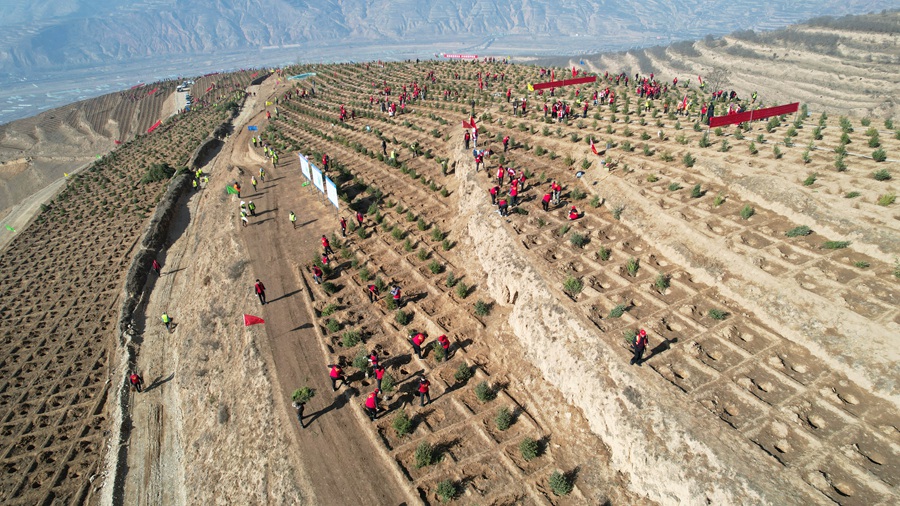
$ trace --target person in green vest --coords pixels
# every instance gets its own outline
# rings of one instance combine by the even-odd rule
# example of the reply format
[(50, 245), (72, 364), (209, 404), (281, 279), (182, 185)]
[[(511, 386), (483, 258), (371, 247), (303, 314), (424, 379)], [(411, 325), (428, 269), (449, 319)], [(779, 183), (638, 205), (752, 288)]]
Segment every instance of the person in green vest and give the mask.
[(293, 228), (296, 229), (296, 222), (297, 218), (295, 213), (292, 210), (289, 214), (289, 218)]
[(168, 312), (163, 312), (161, 319), (164, 324), (165, 325), (168, 332), (171, 332), (171, 327), (172, 321), (171, 317), (166, 313)]

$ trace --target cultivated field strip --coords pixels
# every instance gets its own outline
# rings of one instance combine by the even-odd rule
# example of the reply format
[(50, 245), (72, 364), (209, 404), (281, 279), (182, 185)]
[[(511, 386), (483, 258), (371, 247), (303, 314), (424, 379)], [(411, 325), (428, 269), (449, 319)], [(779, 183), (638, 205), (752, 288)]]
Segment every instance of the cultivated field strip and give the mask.
[[(106, 452), (110, 358), (116, 339), (114, 327), (124, 276), (129, 267), (132, 254), (148, 218), (165, 188), (165, 182), (140, 183), (151, 163), (167, 163), (175, 167), (185, 165), (191, 153), (226, 117), (225, 111), (211, 107), (172, 118), (156, 132), (127, 143), (75, 177), (26, 230), (22, 230), (4, 252), (0, 266), (0, 331), (4, 353), (0, 365), (0, 431), (3, 435), (0, 451), (0, 499), (6, 504), (80, 503), (97, 501), (96, 492), (103, 480), (99, 467)], [(223, 91), (222, 100), (235, 93)]]

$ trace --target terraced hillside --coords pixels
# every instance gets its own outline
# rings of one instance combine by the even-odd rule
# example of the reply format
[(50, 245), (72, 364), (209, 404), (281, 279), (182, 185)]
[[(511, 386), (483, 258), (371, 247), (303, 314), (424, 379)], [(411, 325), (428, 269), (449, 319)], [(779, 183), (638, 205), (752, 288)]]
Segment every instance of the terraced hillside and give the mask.
[(736, 90), (745, 98), (757, 90), (765, 99), (766, 103), (781, 103), (799, 100), (809, 104), (813, 112), (825, 110), (833, 113), (884, 118), (896, 117), (899, 113), (895, 90), (900, 89), (900, 11), (868, 15), (813, 19), (806, 23), (771, 32), (744, 30), (719, 38), (708, 37), (702, 41), (689, 41), (620, 53), (585, 56), (578, 59), (551, 59), (544, 63), (570, 66), (584, 59), (589, 70), (602, 72), (609, 69), (633, 73), (679, 76), (697, 86), (697, 75), (707, 79), (715, 69), (727, 70), (727, 81), (723, 89)]
[[(524, 96), (526, 83), (540, 80), (536, 67), (475, 64), (426, 64), (351, 65), (289, 69), (318, 72), (314, 97), (282, 101), (264, 136), (281, 151), (301, 151), (315, 161), (328, 154), (345, 202), (375, 223), (348, 239), (342, 252), (336, 296), (314, 288), (317, 310), (332, 313), (319, 319), (327, 349), (349, 365), (362, 348), (350, 346), (328, 327), (355, 329), (386, 356), (409, 353), (405, 335), (409, 327), (472, 342), (447, 365), (427, 359), (390, 369), (402, 381), (424, 369), (442, 394), (432, 410), (419, 412), (415, 433), (399, 439), (385, 420), (376, 429), (387, 449), (426, 502), (436, 502), (436, 481), (449, 475), (470, 495), (500, 504), (528, 497), (539, 502), (553, 500), (544, 475), (517, 461), (516, 438), (497, 432), (488, 420), (492, 415), (452, 373), (460, 361), (476, 366), (490, 385), (502, 385), (503, 404), (522, 406), (520, 435), (549, 433), (555, 442), (569, 438), (566, 426), (541, 424), (542, 409), (527, 401), (529, 385), (545, 380), (582, 411), (593, 432), (609, 447), (611, 466), (627, 474), (632, 490), (655, 501), (727, 501), (889, 503), (894, 496), (899, 462), (894, 347), (900, 322), (893, 167), (871, 159), (873, 149), (895, 158), (900, 140), (891, 121), (830, 116), (785, 118), (712, 132), (696, 123), (699, 104), (686, 116), (675, 116), (674, 104), (698, 90), (679, 88), (645, 104), (623, 80), (617, 87), (614, 77), (577, 91), (564, 89), (555, 97), (571, 103), (609, 86), (617, 96), (614, 107), (589, 104), (586, 115), (557, 122), (540, 111), (547, 97), (530, 94), (527, 114), (513, 116), (505, 94)], [(528, 184), (509, 218), (496, 215), (488, 197), (498, 165), (526, 171)], [(364, 287), (375, 280), (400, 283), (412, 299), (402, 310), (370, 306), (364, 299)], [(494, 150), (485, 171), (477, 171), (470, 151), (463, 150), (460, 123), (474, 112), (479, 124), (479, 148)], [(651, 350), (643, 368), (628, 367), (627, 341), (639, 327), (651, 332)], [(423, 440), (442, 448), (448, 460), (426, 472), (412, 464), (414, 451)], [(394, 116), (381, 112), (376, 100), (398, 101), (398, 95), (428, 85), (426, 98), (410, 101)], [(548, 213), (539, 203), (552, 179), (563, 183), (563, 203)], [(524, 363), (503, 355), (512, 338)], [(357, 119), (338, 120), (340, 106), (353, 111)], [(572, 204), (584, 215), (574, 222), (565, 217)], [(606, 149), (593, 156), (588, 145), (591, 139)], [(486, 317), (479, 300), (495, 307)], [(399, 411), (410, 398), (389, 406)], [(511, 136), (508, 153), (500, 141)]]
[[(4, 249), (0, 265), (3, 278), (0, 290), (0, 335), (2, 339), (0, 418), (2, 437), (0, 496), (5, 504), (67, 503), (96, 502), (102, 460), (108, 449), (110, 381), (121, 381), (112, 374), (111, 359), (117, 343), (115, 326), (125, 274), (148, 219), (165, 189), (167, 180), (143, 180), (152, 164), (167, 164), (174, 168), (186, 165), (193, 151), (231, 113), (224, 107), (207, 107), (171, 118), (151, 134), (137, 136), (77, 175), (73, 175), (63, 191), (48, 203), (38, 217)], [(205, 98), (210, 101), (240, 100), (239, 91), (250, 81), (247, 75), (222, 75), (217, 77), (218, 87)], [(87, 108), (87, 117), (102, 117), (106, 112)]]

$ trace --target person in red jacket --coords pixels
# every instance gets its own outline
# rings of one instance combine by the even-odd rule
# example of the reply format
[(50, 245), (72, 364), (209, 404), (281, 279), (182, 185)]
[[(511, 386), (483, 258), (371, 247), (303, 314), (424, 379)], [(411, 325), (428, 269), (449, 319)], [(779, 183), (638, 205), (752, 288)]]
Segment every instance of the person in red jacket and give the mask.
[(395, 304), (397, 308), (401, 308), (401, 289), (397, 284), (391, 287), (390, 293)]
[(153, 259), (151, 265), (152, 270), (156, 273), (157, 277), (161, 275), (161, 267), (159, 263), (156, 259)]
[(366, 413), (369, 417), (371, 421), (375, 421), (377, 417), (378, 413), (378, 395), (380, 390), (376, 389), (368, 395), (365, 401), (364, 405)]
[(568, 219), (571, 220), (575, 220), (579, 218), (580, 216), (575, 206), (572, 206), (568, 215)]
[(356, 214), (356, 218), (359, 227), (362, 227), (364, 222), (364, 218), (363, 214), (359, 211), (358, 210)]
[(498, 169), (497, 176), (498, 183), (497, 186), (502, 186), (504, 177), (505, 177), (506, 171), (501, 165)]
[(375, 374), (377, 390), (381, 390), (382, 385), (382, 381), (385, 373), (385, 369), (383, 365), (379, 364), (374, 367), (374, 374)]
[(337, 383), (339, 381), (344, 385), (346, 384), (346, 380), (344, 376), (342, 368), (337, 364), (333, 364), (329, 366), (330, 368), (329, 376), (331, 380), (332, 384), (333, 391), (337, 391), (338, 388)]
[(418, 391), (420, 395), (420, 406), (424, 407), (426, 398), (427, 398), (429, 404), (431, 403), (431, 399), (429, 391), (430, 386), (430, 382), (426, 378), (422, 377), (419, 381), (418, 387)]
[(501, 198), (498, 203), (499, 212), (501, 216), (506, 217), (508, 214), (508, 204), (506, 199), (502, 198)]
[(636, 364), (640, 366), (646, 346), (648, 342), (647, 334), (644, 329), (640, 329), (632, 346), (633, 352), (633, 356), (630, 362), (631, 366)]
[(261, 305), (265, 305), (266, 303), (265, 288), (262, 282), (258, 279), (256, 279), (254, 287), (255, 292), (257, 295), (261, 303)]
[(446, 362), (450, 357), (450, 342), (446, 335), (441, 335), (438, 337), (438, 341), (442, 348), (444, 352), (444, 359)]
[(467, 151), (469, 149), (471, 137), (469, 132), (467, 130), (464, 135), (464, 146)]
[(493, 186), (489, 191), (491, 198), (491, 203), (492, 205), (496, 205), (496, 198), (498, 194), (500, 187), (498, 186)]
[(551, 182), (552, 204), (557, 205), (560, 198), (561, 190), (562, 190), (561, 186), (555, 180)]
[(508, 146), (510, 138), (508, 135), (504, 137), (502, 141), (504, 149), (504, 153), (508, 151)]
[(551, 200), (551, 193), (547, 193), (543, 196), (542, 201), (542, 208), (546, 213), (549, 209), (549, 204)]
[(416, 333), (410, 335), (410, 341), (416, 354), (418, 358), (422, 359), (421, 351), (422, 345), (425, 340), (425, 335), (420, 332)]
[(512, 185), (509, 192), (510, 200), (510, 205), (514, 206), (518, 203), (517, 202), (518, 189), (516, 184)]
[(323, 275), (323, 271), (316, 265), (312, 265), (311, 270), (314, 280), (316, 284), (321, 284)]
[(379, 293), (377, 286), (373, 284), (369, 284), (367, 287), (367, 291), (369, 298), (370, 302), (373, 303), (377, 301)]
[(326, 255), (329, 254), (333, 255), (334, 253), (333, 249), (330, 247), (330, 243), (326, 236), (327, 235), (322, 235), (321, 241), (324, 251)]
[(346, 237), (346, 233), (347, 223), (343, 215), (340, 219), (340, 226), (342, 233), (342, 237)]
[(139, 393), (141, 393), (143, 389), (143, 379), (136, 371), (131, 373), (129, 377), (129, 381), (132, 387)]
[(518, 183), (519, 191), (525, 191), (526, 187), (526, 182), (527, 178), (523, 169), (519, 171)]

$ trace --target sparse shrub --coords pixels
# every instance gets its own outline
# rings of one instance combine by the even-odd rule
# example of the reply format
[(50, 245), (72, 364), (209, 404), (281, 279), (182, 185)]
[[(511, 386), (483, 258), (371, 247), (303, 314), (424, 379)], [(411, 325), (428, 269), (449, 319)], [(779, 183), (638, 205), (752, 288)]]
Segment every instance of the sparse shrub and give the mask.
[(754, 155), (758, 154), (758, 150), (755, 143), (752, 140), (748, 146), (749, 154)]
[(708, 316), (713, 319), (720, 321), (726, 319), (729, 314), (728, 312), (714, 308), (708, 311)]
[(876, 134), (875, 135), (869, 138), (867, 143), (870, 148), (878, 148), (881, 146), (879, 137), (876, 132)]
[(844, 198), (849, 198), (847, 199), (855, 198), (861, 195), (860, 192), (856, 191), (852, 191), (847, 193), (844, 195)]
[(455, 288), (455, 293), (459, 298), (463, 299), (467, 297), (469, 291), (469, 287), (463, 282), (459, 281)]
[(811, 162), (810, 150), (808, 149), (807, 149), (801, 153), (801, 160), (805, 163), (807, 164)]
[(433, 260), (433, 261), (429, 263), (428, 267), (432, 274), (438, 274), (442, 272), (444, 268), (442, 264), (441, 264), (435, 260)]
[(527, 462), (533, 460), (539, 456), (539, 447), (538, 442), (528, 437), (526, 437), (519, 443), (518, 447), (523, 459)]
[(323, 308), (321, 312), (321, 316), (326, 317), (324, 316), (329, 316), (335, 312), (337, 308), (337, 305), (332, 303), (333, 304), (329, 304), (324, 308)]
[(861, 269), (869, 268), (870, 266), (869, 262), (863, 261), (856, 261), (855, 263), (854, 261), (854, 266)]
[(708, 147), (710, 144), (708, 133), (704, 133), (699, 141), (699, 147), (704, 148)]
[(353, 367), (361, 371), (367, 371), (369, 363), (368, 360), (368, 353), (365, 347), (361, 346), (357, 348), (357, 352), (353, 359), (351, 363)]
[(714, 198), (713, 205), (716, 207), (718, 207), (724, 203), (726, 199), (723, 195), (719, 194)]
[(591, 199), (589, 203), (592, 208), (598, 208), (601, 204), (601, 200), (599, 196), (598, 195), (594, 195)]
[(312, 399), (315, 395), (315, 390), (307, 386), (303, 387), (295, 390), (292, 394), (292, 401), (299, 404), (303, 404), (307, 402)]
[(580, 200), (585, 198), (586, 194), (579, 188), (575, 188), (570, 191), (570, 197), (574, 200)]
[(683, 157), (682, 158), (682, 162), (684, 166), (689, 168), (694, 166), (696, 159), (689, 153), (685, 153)]
[(443, 251), (448, 251), (453, 247), (453, 243), (447, 239), (443, 239), (445, 240), (442, 240), (441, 244)]
[(564, 281), (563, 286), (563, 290), (573, 298), (577, 296), (581, 292), (583, 288), (583, 282), (578, 278), (572, 276), (568, 276)]
[(827, 241), (823, 243), (822, 249), (842, 249), (847, 247), (850, 245), (850, 241)]
[(616, 207), (615, 207), (612, 212), (613, 218), (617, 220), (620, 220), (622, 212), (624, 211), (625, 207), (624, 205), (620, 205)]
[(631, 277), (635, 277), (640, 267), (639, 260), (635, 258), (630, 258), (626, 263), (625, 267), (627, 272)]
[(396, 386), (397, 382), (395, 377), (389, 372), (385, 372), (382, 381), (382, 391), (387, 395), (391, 394)]
[(776, 159), (778, 159), (782, 158), (783, 154), (780, 149), (776, 144), (773, 148), (773, 154)]
[(877, 171), (873, 172), (872, 176), (875, 180), (880, 181), (886, 181), (892, 179), (890, 172), (886, 169), (882, 169)]
[(755, 209), (751, 206), (748, 204), (742, 208), (740, 212), (740, 217), (741, 215), (742, 219), (747, 220), (755, 214)]
[(430, 252), (426, 249), (422, 248), (418, 250), (417, 254), (417, 258), (421, 261), (423, 261), (427, 260), (430, 256)]
[(424, 219), (420, 217), (417, 221), (417, 226), (418, 230), (423, 231), (427, 229), (427, 224)]
[(461, 363), (457, 368), (457, 369), (454, 373), (454, 378), (457, 383), (463, 383), (467, 381), (472, 377), (474, 373), (471, 367), (465, 363)]
[(458, 280), (452, 272), (447, 275), (445, 283), (448, 288), (452, 288), (457, 284)]
[(818, 175), (817, 173), (812, 173), (808, 175), (808, 176), (803, 182), (804, 187), (805, 186), (810, 186), (814, 184), (816, 182)]
[(705, 195), (706, 191), (702, 190), (701, 184), (697, 183), (692, 189), (690, 194), (691, 198), (699, 198)]
[(405, 239), (406, 235), (406, 232), (402, 229), (398, 227), (392, 230), (391, 235), (394, 239), (399, 241)]
[(495, 424), (498, 430), (503, 431), (508, 430), (512, 423), (513, 418), (511, 412), (508, 407), (505, 406), (500, 408), (494, 418)]
[(489, 316), (491, 309), (491, 304), (486, 302), (479, 300), (474, 304), (475, 314), (480, 317)]
[(344, 348), (352, 348), (356, 346), (361, 340), (360, 335), (358, 331), (353, 330), (345, 332), (342, 336), (342, 344)]
[(660, 159), (665, 162), (670, 162), (674, 161), (674, 156), (670, 153), (667, 151), (663, 151), (665, 152), (660, 153)]
[(835, 158), (834, 165), (835, 169), (839, 172), (844, 172), (847, 168), (845, 161), (845, 154), (838, 154)]
[(651, 174), (646, 177), (646, 181), (652, 183), (656, 182), (660, 179), (655, 174)]
[(730, 145), (727, 140), (723, 140), (720, 146), (719, 151), (722, 152), (726, 152), (730, 150)]
[(369, 236), (368, 235), (366, 228), (360, 227), (357, 230), (357, 234), (360, 239), (365, 239)]
[(624, 304), (619, 304), (610, 310), (608, 318), (620, 318), (627, 310), (627, 306)]
[(549, 485), (555, 496), (565, 496), (572, 492), (573, 485), (567, 476), (557, 470), (550, 475), (549, 480)]
[(664, 293), (668, 289), (670, 285), (670, 280), (668, 276), (660, 272), (656, 278), (654, 284), (656, 288), (660, 293)]
[(411, 314), (407, 313), (400, 309), (398, 309), (395, 316), (395, 320), (399, 325), (404, 326), (408, 324), (411, 318)]
[(458, 492), (455, 484), (449, 479), (441, 480), (437, 485), (436, 492), (440, 498), (442, 502), (446, 502), (450, 501), (455, 498)]
[(876, 149), (876, 150), (872, 152), (872, 157), (875, 162), (882, 162), (886, 160), (887, 154), (886, 156), (886, 151), (883, 149)]
[(668, 190), (671, 191), (676, 191), (682, 188), (679, 183), (675, 182), (673, 182), (668, 185)]
[(893, 204), (895, 201), (896, 197), (894, 193), (888, 193), (879, 196), (876, 203), (880, 206), (887, 206)]
[(428, 441), (423, 441), (417, 446), (414, 454), (415, 464), (415, 468), (423, 468), (433, 463), (433, 447)]
[(496, 393), (490, 385), (486, 381), (482, 381), (475, 386), (474, 391), (476, 396), (478, 400), (484, 403), (488, 402), (496, 398)]
[(439, 341), (434, 341), (431, 346), (433, 353), (434, 358), (436, 362), (444, 362), (446, 355), (446, 353), (441, 345)]
[(327, 295), (331, 295), (337, 292), (338, 287), (334, 284), (326, 281), (321, 285), (323, 290)]
[(414, 248), (414, 246), (412, 242), (409, 238), (404, 239), (403, 247), (404, 251), (408, 252), (412, 252)]
[(611, 250), (608, 248), (602, 247), (597, 251), (597, 256), (600, 260), (605, 261), (606, 261), (610, 258), (611, 254)]
[(404, 437), (410, 433), (413, 425), (412, 421), (409, 417), (405, 410), (400, 410), (394, 418), (391, 423), (392, 428), (395, 430), (397, 437)]
[(785, 234), (787, 237), (791, 237), (806, 236), (811, 234), (812, 230), (807, 226), (798, 226), (786, 232)]
[(584, 246), (587, 241), (587, 237), (581, 234), (577, 233), (573, 233), (569, 238), (570, 242), (572, 246), (580, 248)]
[(436, 226), (434, 226), (432, 230), (431, 237), (432, 240), (437, 242), (438, 241), (442, 241), (444, 238), (444, 233)]

